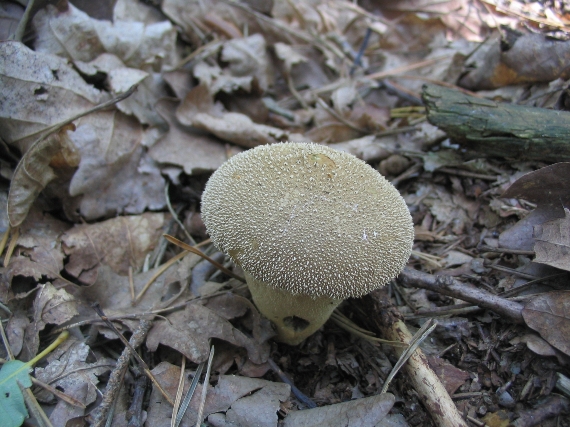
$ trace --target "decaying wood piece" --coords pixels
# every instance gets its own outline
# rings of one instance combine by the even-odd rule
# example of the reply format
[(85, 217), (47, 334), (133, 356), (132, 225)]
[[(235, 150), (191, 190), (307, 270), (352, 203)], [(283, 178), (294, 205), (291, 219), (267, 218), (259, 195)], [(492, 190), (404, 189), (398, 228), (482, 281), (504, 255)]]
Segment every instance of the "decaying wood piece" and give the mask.
[(512, 104), (507, 104), (470, 96), (459, 91), (434, 85), (425, 85), (423, 91), (422, 97), (426, 106), (429, 122), (445, 131), (452, 140), (467, 149), (475, 151), (478, 155), (549, 161), (570, 161), (570, 112), (551, 110)]
[[(467, 427), (466, 421), (464, 421), (446, 389), (429, 365), (426, 357), (419, 347), (403, 367), (412, 385), (426, 408), (429, 412), (438, 427)], [(383, 338), (408, 344), (412, 336), (402, 319), (401, 315), (391, 303), (384, 288), (373, 292), (363, 299), (364, 303), (370, 306), (368, 312), (378, 313), (379, 317), (376, 324), (381, 333)], [(398, 358), (405, 349), (396, 347), (394, 348)]]
[(406, 266), (400, 274), (399, 279), (406, 285), (430, 290), (445, 295), (460, 299), (471, 303), (485, 309), (491, 310), (517, 324), (525, 324), (522, 314), (523, 305), (515, 301), (512, 301), (471, 285), (461, 282), (453, 277), (449, 276), (438, 276), (422, 272)]

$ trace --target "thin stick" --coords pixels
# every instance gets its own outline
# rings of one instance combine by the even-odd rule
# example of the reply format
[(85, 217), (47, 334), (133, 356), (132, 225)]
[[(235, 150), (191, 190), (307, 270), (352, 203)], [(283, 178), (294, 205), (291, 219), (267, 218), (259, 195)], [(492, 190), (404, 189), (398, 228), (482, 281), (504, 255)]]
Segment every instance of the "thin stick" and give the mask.
[[(430, 366), (426, 357), (420, 348), (416, 349), (403, 367), (418, 396), (429, 412), (438, 427), (469, 427), (463, 419), (446, 389)], [(391, 303), (385, 290), (378, 290), (372, 292), (368, 297), (364, 299), (364, 303), (369, 305), (370, 312), (379, 313), (380, 318), (375, 322), (384, 337), (409, 344), (413, 338), (405, 323), (401, 319), (401, 315)], [(399, 357), (406, 351), (396, 347), (395, 352)]]
[(11, 348), (10, 344), (5, 333), (3, 323), (0, 318), (0, 332), (4, 346), (6, 350), (8, 358), (8, 360), (12, 360), (14, 359), (14, 355)]
[(209, 262), (215, 266), (221, 271), (227, 275), (240, 281), (246, 283), (245, 279), (229, 270), (219, 263), (212, 259), (202, 252), (195, 248), (179, 240), (172, 236), (168, 235), (163, 236), (170, 242), (175, 244), (185, 250), (193, 253), (205, 259)]
[(422, 61), (412, 64), (394, 68), (390, 70), (375, 73), (365, 76), (369, 79), (382, 79), (391, 76), (395, 76), (407, 71), (422, 68), (442, 61), (442, 60), (450, 58), (450, 55), (445, 55), (434, 58)]
[(71, 396), (64, 393), (60, 391), (56, 388), (34, 377), (30, 377), (33, 383), (38, 386), (43, 388), (69, 404), (73, 406), (85, 409), (86, 405)]
[(161, 393), (168, 402), (172, 405), (174, 405), (174, 401), (162, 387), (151, 372), (147, 364), (136, 351), (126, 339), (116, 328), (112, 322), (106, 317), (99, 305), (96, 303), (91, 306), (106, 324), (110, 328), (114, 331), (117, 336), (127, 348), (131, 351), (131, 355), (135, 358), (147, 376), (153, 383)]
[(10, 234), (11, 228), (9, 224), (8, 226), (0, 241), (0, 254), (4, 252), (4, 249), (8, 240)]

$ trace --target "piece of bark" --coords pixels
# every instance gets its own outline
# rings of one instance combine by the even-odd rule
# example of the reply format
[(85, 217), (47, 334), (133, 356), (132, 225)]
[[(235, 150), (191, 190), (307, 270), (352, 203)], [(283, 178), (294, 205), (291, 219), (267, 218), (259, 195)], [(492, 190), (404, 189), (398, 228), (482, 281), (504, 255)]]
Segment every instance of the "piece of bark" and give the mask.
[(570, 160), (570, 112), (545, 109), (512, 104), (505, 104), (486, 99), (470, 96), (462, 92), (434, 85), (424, 85), (422, 97), (427, 109), (428, 121), (446, 132), (449, 137), (466, 149), (475, 151), (477, 155), (558, 162)]
[[(456, 406), (444, 386), (430, 366), (426, 357), (422, 350), (418, 347), (406, 363), (403, 368), (407, 375), (411, 384), (438, 427), (467, 427), (467, 423), (461, 416)], [(382, 337), (388, 340), (409, 344), (412, 335), (406, 326), (399, 311), (392, 305), (385, 288), (373, 292), (362, 299), (366, 312), (379, 314), (374, 324), (380, 331)], [(394, 350), (399, 357), (406, 349), (395, 346)]]

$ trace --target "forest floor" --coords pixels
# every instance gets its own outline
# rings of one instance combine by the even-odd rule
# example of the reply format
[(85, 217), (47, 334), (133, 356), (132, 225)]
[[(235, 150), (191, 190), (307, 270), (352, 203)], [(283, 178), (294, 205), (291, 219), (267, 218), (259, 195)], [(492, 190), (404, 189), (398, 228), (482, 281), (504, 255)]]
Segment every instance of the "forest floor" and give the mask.
[[(2, 263), (0, 289), (1, 336), (0, 411), (3, 426), (103, 426), (110, 419), (113, 426), (455, 426), (452, 414), (437, 405), (445, 401), (467, 426), (570, 427), (570, 231), (570, 151), (562, 145), (554, 151), (515, 132), (491, 132), (492, 112), (476, 113), (476, 104), (498, 109), (514, 105), (525, 107), (520, 114), (554, 114), (563, 122), (557, 131), (564, 135), (569, 121), (570, 8), (562, 1), (451, 0), (447, 1), (243, 0), (169, 0), (43, 1), (1, 0), (0, 7), (0, 223)], [(411, 213), (415, 231), (414, 249), (405, 270), (389, 285), (361, 299), (347, 299), (321, 329), (296, 347), (273, 341), (273, 326), (259, 314), (242, 279), (244, 273), (210, 243), (200, 215), (201, 194), (210, 175), (231, 156), (259, 145), (285, 141), (314, 142), (356, 155), (379, 171), (400, 191)], [(436, 88), (448, 89), (474, 108), (456, 124), (441, 125), (429, 101)], [(380, 319), (401, 319), (410, 335), (422, 335), (418, 349), (401, 370), (394, 369), (403, 346), (381, 341), (396, 330)], [(233, 276), (163, 238), (168, 233), (223, 265)], [(198, 382), (187, 409), (182, 402), (194, 377)], [(430, 377), (432, 394), (421, 388), (424, 376)], [(467, 122), (471, 128), (463, 135), (456, 129)], [(506, 153), (496, 154), (503, 142), (510, 144)], [(59, 337), (43, 358), (35, 357)], [(139, 357), (129, 357), (128, 339)]]

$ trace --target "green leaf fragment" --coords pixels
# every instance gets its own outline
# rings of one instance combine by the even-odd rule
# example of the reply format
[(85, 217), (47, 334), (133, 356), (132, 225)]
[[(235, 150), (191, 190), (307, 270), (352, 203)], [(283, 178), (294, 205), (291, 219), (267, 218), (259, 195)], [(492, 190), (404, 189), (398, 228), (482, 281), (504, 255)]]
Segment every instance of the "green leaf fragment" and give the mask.
[(24, 387), (31, 387), (32, 382), (28, 372), (30, 368), (28, 364), (15, 360), (5, 363), (0, 371), (0, 424), (4, 427), (17, 427), (21, 426), (24, 420), (28, 415), (21, 390), (18, 384), (19, 383)]

